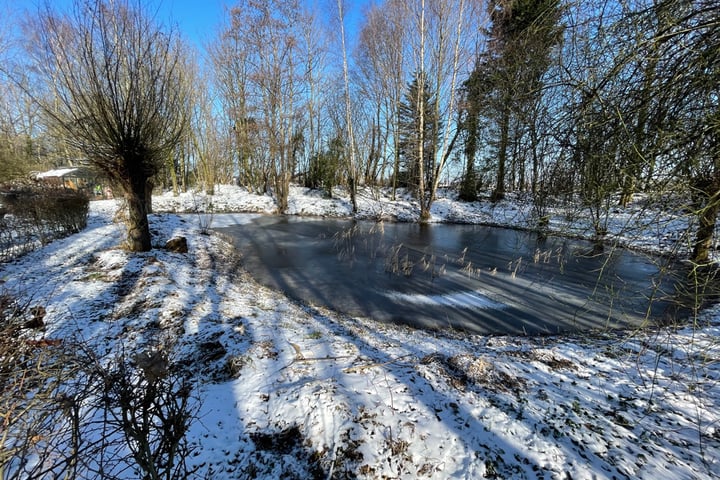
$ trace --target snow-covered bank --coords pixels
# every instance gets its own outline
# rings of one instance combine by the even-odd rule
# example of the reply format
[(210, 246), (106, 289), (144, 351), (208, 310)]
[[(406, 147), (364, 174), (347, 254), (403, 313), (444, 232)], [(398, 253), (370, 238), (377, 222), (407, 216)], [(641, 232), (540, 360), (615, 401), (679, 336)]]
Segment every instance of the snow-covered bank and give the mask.
[[(649, 207), (647, 199), (638, 194), (635, 202), (625, 207), (614, 207), (607, 219), (607, 243), (660, 254), (681, 255), (689, 252), (688, 225), (694, 218), (680, 207), (670, 211), (659, 211)], [(348, 194), (339, 188), (332, 199), (326, 197), (322, 192), (292, 185), (287, 215), (346, 217), (375, 220), (416, 222), (419, 218), (419, 208), (412, 196), (400, 190), (394, 201), (388, 189), (362, 189), (358, 196), (358, 210), (354, 215)], [(454, 190), (440, 189), (431, 210), (430, 222), (467, 223), (533, 229), (538, 228), (539, 214), (529, 199), (518, 195), (509, 195), (507, 199), (499, 202), (480, 201), (467, 203), (456, 200), (457, 194)], [(156, 212), (203, 212), (226, 213), (249, 212), (268, 214), (276, 213), (276, 205), (271, 195), (257, 195), (239, 187), (219, 185), (213, 197), (200, 192), (187, 192), (174, 196), (170, 191), (153, 198), (153, 206)], [(575, 204), (544, 209), (542, 215), (547, 216), (549, 233), (582, 238), (593, 239), (593, 231), (589, 213)]]
[[(201, 408), (188, 436), (196, 449), (189, 461), (198, 467), (198, 478), (229, 479), (264, 478), (525, 478), (529, 479), (706, 478), (720, 477), (720, 341), (720, 309), (706, 310), (691, 327), (669, 330), (544, 338), (468, 336), (453, 332), (437, 334), (338, 315), (311, 305), (300, 305), (259, 285), (238, 268), (235, 251), (218, 236), (201, 233), (212, 219), (207, 215), (156, 214), (150, 218), (156, 246), (179, 234), (188, 238), (189, 254), (175, 254), (159, 248), (145, 254), (130, 254), (120, 248), (125, 229), (113, 222), (114, 201), (93, 202), (89, 227), (77, 235), (58, 241), (2, 267), (3, 287), (29, 295), (47, 307), (45, 338), (84, 340), (101, 355), (163, 347), (175, 362), (194, 366)], [(480, 203), (467, 205), (440, 198), (433, 212), (434, 218), (489, 219), (521, 224), (532, 219), (527, 207), (506, 202), (494, 207)], [(271, 200), (223, 187), (212, 200), (214, 211), (273, 211)], [(294, 188), (291, 204), (294, 212), (316, 215), (348, 215), (347, 200), (327, 200)], [(364, 197), (362, 210), (370, 218), (407, 218), (414, 210), (408, 198), (395, 203)], [(174, 198), (170, 194), (155, 198), (155, 209), (173, 209), (202, 202), (199, 195)]]

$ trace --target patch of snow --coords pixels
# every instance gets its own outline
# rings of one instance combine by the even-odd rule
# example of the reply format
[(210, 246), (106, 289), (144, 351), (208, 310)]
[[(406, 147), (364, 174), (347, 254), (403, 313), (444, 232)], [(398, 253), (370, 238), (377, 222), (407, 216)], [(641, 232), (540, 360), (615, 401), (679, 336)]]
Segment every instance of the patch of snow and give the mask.
[(77, 168), (66, 168), (62, 169), (57, 169), (39, 173), (34, 176), (37, 178), (51, 178), (62, 177), (71, 173), (77, 171)]

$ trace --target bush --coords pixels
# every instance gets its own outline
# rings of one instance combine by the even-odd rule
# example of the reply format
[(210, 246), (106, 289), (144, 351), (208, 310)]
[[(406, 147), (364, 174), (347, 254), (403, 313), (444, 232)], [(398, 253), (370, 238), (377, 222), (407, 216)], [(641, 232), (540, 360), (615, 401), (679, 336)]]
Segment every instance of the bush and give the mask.
[(37, 244), (44, 245), (57, 238), (61, 238), (78, 232), (86, 227), (89, 209), (89, 198), (85, 193), (61, 188), (36, 185), (13, 185), (2, 189), (1, 193), (2, 211), (3, 215), (0, 219), (0, 259), (11, 257), (32, 250)]
[(22, 221), (31, 223), (34, 228), (59, 234), (70, 234), (78, 232), (86, 227), (89, 208), (89, 198), (85, 193), (68, 189), (53, 187), (33, 186), (14, 189), (3, 193), (3, 202), (6, 206), (7, 212)]
[(189, 376), (174, 371), (164, 351), (156, 351), (136, 353), (131, 360), (121, 354), (108, 364), (100, 368), (95, 367), (94, 372), (102, 381), (102, 404), (98, 405), (105, 413), (104, 427), (109, 431), (121, 433), (128, 453), (121, 459), (123, 463), (148, 480), (178, 480), (190, 478), (194, 472), (186, 462), (193, 450), (187, 441), (186, 434), (197, 415), (199, 405), (192, 396), (192, 385)]
[(63, 473), (71, 478), (75, 469), (79, 438), (73, 433), (77, 432), (77, 417), (66, 400), (72, 389), (66, 382), (76, 376), (78, 364), (73, 361), (68, 346), (59, 341), (51, 339), (32, 339), (26, 333), (28, 329), (41, 327), (44, 310), (40, 307), (30, 307), (30, 303), (23, 303), (7, 292), (0, 292), (0, 411), (3, 415), (0, 431), (0, 478), (19, 479), (59, 478)]
[(193, 451), (185, 436), (197, 415), (198, 404), (193, 396), (190, 377), (173, 369), (163, 351), (140, 352), (131, 359), (119, 353), (115, 358), (99, 358), (86, 344), (65, 339), (38, 337), (43, 325), (44, 308), (19, 301), (16, 296), (6, 291), (0, 291), (0, 436), (0, 479), (37, 480), (51, 478), (127, 478), (129, 471), (134, 477), (152, 480), (178, 480), (192, 477), (194, 471), (185, 463)]

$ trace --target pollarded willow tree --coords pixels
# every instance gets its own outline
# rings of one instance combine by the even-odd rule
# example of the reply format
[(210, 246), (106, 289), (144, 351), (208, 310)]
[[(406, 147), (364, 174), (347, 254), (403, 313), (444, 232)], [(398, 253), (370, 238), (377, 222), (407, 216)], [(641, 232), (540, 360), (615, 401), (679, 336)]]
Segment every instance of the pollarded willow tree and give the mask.
[(121, 188), (128, 207), (127, 247), (132, 251), (147, 251), (151, 249), (151, 238), (147, 216), (149, 204), (149, 180), (159, 169), (171, 150), (181, 141), (188, 128), (187, 93), (181, 74), (182, 68), (177, 36), (172, 30), (165, 31), (143, 12), (140, 1), (122, 0), (87, 2), (76, 0), (72, 12), (68, 14), (52, 11), (49, 6), (39, 14), (34, 24), (36, 32), (31, 52), (38, 75), (45, 88), (43, 92), (34, 96), (53, 129)]

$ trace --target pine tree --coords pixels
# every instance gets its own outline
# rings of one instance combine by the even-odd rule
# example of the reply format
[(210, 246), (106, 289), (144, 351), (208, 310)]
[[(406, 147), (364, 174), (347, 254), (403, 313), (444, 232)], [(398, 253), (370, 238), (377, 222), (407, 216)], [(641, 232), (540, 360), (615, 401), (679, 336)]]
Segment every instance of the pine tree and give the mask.
[(345, 149), (343, 137), (339, 134), (330, 139), (328, 146), (324, 150), (313, 155), (310, 159), (309, 167), (305, 177), (305, 187), (315, 189), (323, 188), (329, 197), (333, 198), (332, 188), (338, 184), (338, 171), (344, 160), (343, 157)]
[[(500, 199), (504, 196), (506, 170), (511, 144), (516, 139), (512, 138), (511, 125), (523, 118), (522, 114), (542, 96), (542, 77), (550, 66), (552, 49), (562, 40), (562, 30), (559, 24), (561, 13), (559, 0), (491, 0), (488, 6), (492, 24), (487, 34), (489, 39), (488, 48), (479, 58), (474, 71), (465, 86), (468, 93), (468, 105), (483, 110), (475, 113), (484, 117), (496, 127), (494, 146), (497, 163), (497, 176), (492, 198)], [(467, 123), (471, 127), (479, 127), (479, 121)], [(477, 133), (477, 131), (468, 131), (468, 135)]]
[(484, 84), (480, 74), (482, 69), (478, 65), (463, 84), (461, 91), (463, 98), (463, 118), (460, 127), (464, 134), (464, 153), (466, 161), (466, 169), (460, 186), (459, 199), (463, 201), (471, 202), (478, 200), (478, 186), (479, 180), (475, 165), (475, 158), (478, 146), (478, 136), (480, 128), (480, 116), (482, 109), (482, 102), (485, 94), (482, 90)]

